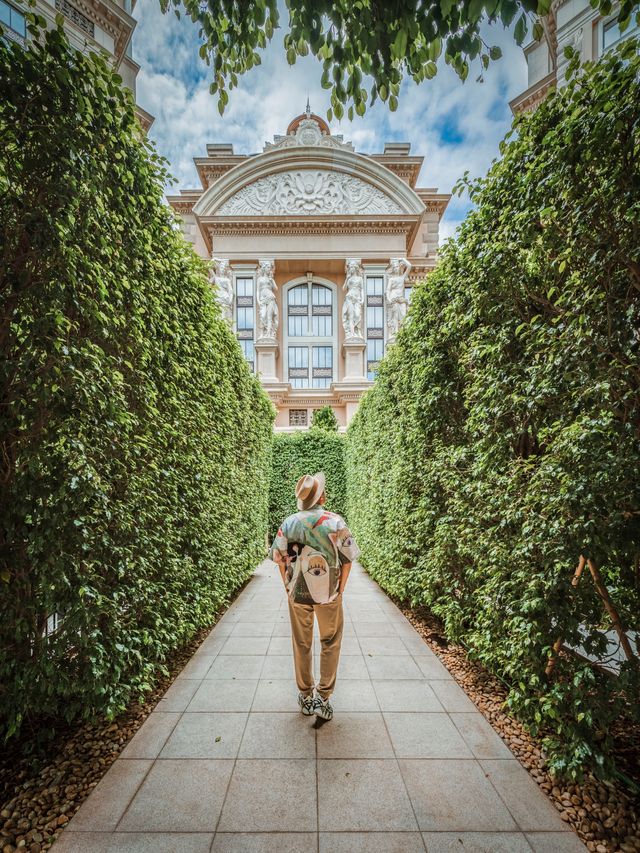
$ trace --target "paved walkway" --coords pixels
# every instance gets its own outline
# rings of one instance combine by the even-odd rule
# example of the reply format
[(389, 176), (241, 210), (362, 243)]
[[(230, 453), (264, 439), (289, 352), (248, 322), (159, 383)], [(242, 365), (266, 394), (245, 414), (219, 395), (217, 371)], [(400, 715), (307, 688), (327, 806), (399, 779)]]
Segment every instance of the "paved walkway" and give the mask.
[[(345, 627), (332, 722), (324, 723), (301, 715), (297, 707), (286, 597), (275, 564), (264, 562), (60, 836), (54, 853), (245, 853), (399, 853), (459, 851), (494, 853), (584, 853), (585, 849), (505, 745), (393, 603), (361, 569), (354, 565), (344, 597)], [(314, 649), (317, 672), (319, 642)]]

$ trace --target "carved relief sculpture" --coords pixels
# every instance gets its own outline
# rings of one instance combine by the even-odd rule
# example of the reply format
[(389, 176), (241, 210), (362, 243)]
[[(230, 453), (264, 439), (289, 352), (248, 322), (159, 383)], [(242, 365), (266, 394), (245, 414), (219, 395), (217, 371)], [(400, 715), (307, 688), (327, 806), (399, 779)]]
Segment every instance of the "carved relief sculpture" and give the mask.
[(363, 336), (362, 324), (364, 297), (364, 273), (359, 259), (347, 259), (345, 266), (346, 272), (345, 281), (343, 285), (345, 296), (342, 313), (342, 321), (346, 340), (362, 340)]
[(233, 326), (233, 307), (234, 297), (231, 272), (228, 259), (212, 258), (209, 269), (209, 278), (215, 289), (217, 300), (221, 308), (223, 319), (231, 326)]
[(276, 285), (273, 274), (275, 265), (273, 260), (263, 258), (259, 263), (257, 279), (257, 291), (259, 314), (259, 339), (275, 340), (278, 328), (278, 309), (276, 297)]
[(390, 262), (387, 272), (386, 298), (387, 304), (387, 324), (389, 340), (394, 340), (407, 312), (408, 302), (405, 296), (405, 286), (408, 275), (412, 267), (411, 263), (407, 259), (399, 258), (393, 258)]
[(313, 215), (398, 214), (403, 212), (396, 202), (379, 189), (359, 178), (343, 173), (325, 170), (302, 169), (294, 172), (277, 173), (260, 178), (244, 187), (225, 201), (215, 213), (221, 216), (254, 215)]

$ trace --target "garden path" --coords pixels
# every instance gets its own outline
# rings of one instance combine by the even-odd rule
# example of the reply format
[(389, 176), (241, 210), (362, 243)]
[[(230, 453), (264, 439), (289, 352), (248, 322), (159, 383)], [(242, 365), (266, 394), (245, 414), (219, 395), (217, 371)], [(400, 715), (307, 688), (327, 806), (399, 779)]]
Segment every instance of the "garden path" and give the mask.
[[(344, 595), (345, 627), (332, 722), (324, 723), (301, 715), (297, 707), (286, 596), (275, 564), (265, 561), (169, 688), (162, 699), (54, 844), (54, 853), (293, 853), (397, 853), (463, 851), (496, 853), (579, 853), (586, 849), (560, 819), (554, 808), (401, 612), (357, 564), (353, 569)], [(319, 641), (314, 637), (314, 660), (317, 672)]]

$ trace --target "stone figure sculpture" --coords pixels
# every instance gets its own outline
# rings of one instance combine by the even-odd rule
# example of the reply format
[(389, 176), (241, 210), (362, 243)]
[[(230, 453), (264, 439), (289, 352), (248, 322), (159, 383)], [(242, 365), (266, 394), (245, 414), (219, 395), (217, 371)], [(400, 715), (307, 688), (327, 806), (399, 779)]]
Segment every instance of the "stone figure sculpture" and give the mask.
[(348, 259), (345, 264), (346, 274), (344, 285), (345, 297), (342, 313), (342, 321), (346, 339), (362, 339), (363, 335), (362, 325), (364, 297), (364, 273), (359, 259)]
[(389, 340), (395, 339), (406, 314), (408, 306), (408, 301), (405, 295), (406, 280), (412, 267), (411, 263), (405, 258), (393, 258), (390, 262), (387, 272), (386, 298), (387, 304), (387, 324)]
[(210, 280), (215, 288), (217, 300), (221, 308), (223, 318), (231, 327), (233, 324), (233, 307), (234, 297), (231, 272), (228, 259), (212, 258), (210, 269)]
[(278, 309), (276, 297), (276, 285), (273, 274), (274, 270), (274, 260), (260, 260), (257, 281), (257, 293), (259, 312), (259, 338), (275, 340), (278, 327)]

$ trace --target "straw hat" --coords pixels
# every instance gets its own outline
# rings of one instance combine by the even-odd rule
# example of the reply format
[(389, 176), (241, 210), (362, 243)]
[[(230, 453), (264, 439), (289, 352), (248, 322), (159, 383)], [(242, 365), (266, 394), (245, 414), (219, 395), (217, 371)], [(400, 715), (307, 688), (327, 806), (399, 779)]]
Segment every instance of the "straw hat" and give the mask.
[(316, 504), (323, 493), (325, 488), (325, 475), (321, 471), (313, 475), (303, 475), (298, 481), (296, 485), (296, 492), (297, 505), (299, 510), (308, 510)]

